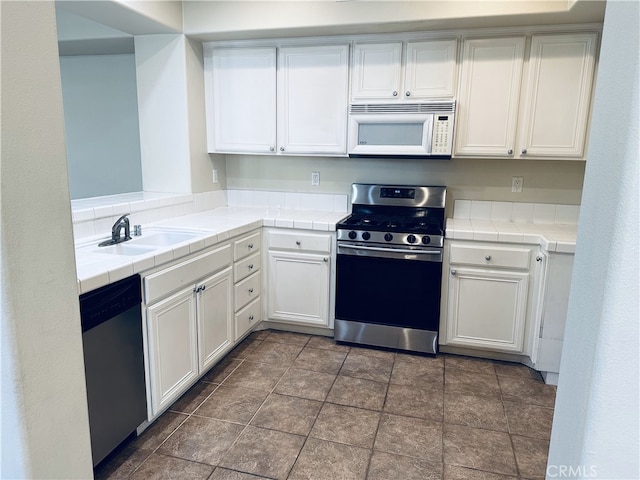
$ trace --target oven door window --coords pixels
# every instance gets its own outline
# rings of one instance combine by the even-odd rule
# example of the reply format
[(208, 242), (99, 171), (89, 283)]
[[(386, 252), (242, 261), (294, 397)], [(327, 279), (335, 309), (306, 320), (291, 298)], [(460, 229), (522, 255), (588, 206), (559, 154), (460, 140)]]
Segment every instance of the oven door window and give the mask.
[(353, 255), (338, 255), (336, 273), (336, 319), (436, 331), (439, 325), (442, 263), (417, 261)]

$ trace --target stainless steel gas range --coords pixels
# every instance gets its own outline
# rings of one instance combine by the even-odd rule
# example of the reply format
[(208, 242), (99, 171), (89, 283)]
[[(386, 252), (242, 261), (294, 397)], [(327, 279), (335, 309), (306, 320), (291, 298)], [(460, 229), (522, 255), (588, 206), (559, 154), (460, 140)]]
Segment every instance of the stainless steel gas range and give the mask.
[(440, 306), (446, 188), (442, 186), (385, 185), (355, 184), (351, 187), (352, 214), (337, 225), (336, 309), (335, 340), (435, 354), (438, 350), (438, 331)]

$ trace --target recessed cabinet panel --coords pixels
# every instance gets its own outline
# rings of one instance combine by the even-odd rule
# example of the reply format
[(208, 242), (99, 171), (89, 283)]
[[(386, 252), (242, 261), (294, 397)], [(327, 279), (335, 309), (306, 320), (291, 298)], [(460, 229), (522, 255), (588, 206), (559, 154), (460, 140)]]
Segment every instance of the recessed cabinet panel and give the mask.
[(456, 40), (442, 41), (407, 42), (406, 53), (406, 62), (405, 85), (403, 94), (407, 100), (418, 97), (453, 97), (455, 92), (456, 50), (457, 44)]
[(276, 48), (229, 48), (214, 50), (211, 59), (211, 93), (212, 98), (208, 99), (209, 111), (207, 121), (211, 123), (208, 127), (209, 150), (213, 152), (253, 152), (268, 153), (274, 150), (276, 142), (276, 99), (275, 95), (276, 83)]
[(529, 273), (486, 271), (462, 268), (452, 268), (450, 272), (447, 327), (447, 344), (452, 345), (484, 348), (492, 350), (512, 352), (522, 352), (526, 317), (528, 279)]
[(278, 83), (278, 153), (291, 154), (305, 153), (309, 154), (320, 153), (346, 154), (348, 69), (348, 45), (303, 47), (279, 48)]
[(289, 252), (279, 252), (269, 251), (269, 260), (268, 318), (271, 320), (309, 324), (319, 326), (328, 326), (329, 320), (328, 306), (329, 302), (329, 282), (330, 260), (327, 256)]
[(196, 302), (191, 287), (152, 306), (147, 308), (147, 321), (149, 340), (149, 350), (152, 379), (151, 383), (152, 409), (154, 415), (165, 407), (171, 404), (198, 375), (197, 336), (195, 317), (196, 313)]
[(455, 155), (511, 156), (514, 154), (516, 130), (525, 41), (523, 36), (513, 38), (479, 39), (468, 39), (464, 41), (460, 86), (457, 109)]
[(595, 64), (596, 34), (565, 35), (534, 35), (532, 39), (528, 78), (522, 129), (520, 153), (525, 156), (583, 157)]
[(199, 361), (200, 371), (203, 372), (211, 366), (226, 352), (232, 341), (233, 331), (232, 322), (233, 318), (232, 297), (232, 268), (231, 267), (205, 280), (199, 285), (197, 317), (198, 321)]
[(358, 44), (354, 45), (351, 96), (354, 102), (371, 99), (400, 99), (401, 74), (402, 42), (394, 42), (392, 43)]

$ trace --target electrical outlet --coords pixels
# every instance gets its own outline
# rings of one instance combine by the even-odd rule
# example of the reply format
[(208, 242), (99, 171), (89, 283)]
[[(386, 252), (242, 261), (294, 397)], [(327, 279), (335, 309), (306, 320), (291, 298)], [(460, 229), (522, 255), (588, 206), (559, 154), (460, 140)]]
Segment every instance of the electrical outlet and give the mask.
[(512, 177), (512, 193), (521, 193), (523, 190), (523, 177)]
[(311, 185), (314, 186), (319, 186), (320, 184), (320, 173), (318, 172), (312, 172), (311, 177)]
[(219, 182), (218, 176), (218, 172), (217, 169), (212, 169), (212, 181), (214, 184)]

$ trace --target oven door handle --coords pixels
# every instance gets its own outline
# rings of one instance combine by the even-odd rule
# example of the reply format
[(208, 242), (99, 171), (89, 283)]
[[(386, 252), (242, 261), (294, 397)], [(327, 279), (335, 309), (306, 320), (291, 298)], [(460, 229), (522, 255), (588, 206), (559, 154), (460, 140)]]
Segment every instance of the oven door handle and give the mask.
[(420, 250), (400, 249), (394, 248), (374, 247), (366, 246), (348, 245), (342, 244), (337, 247), (342, 248), (357, 250), (365, 250), (381, 252), (386, 253), (401, 253), (421, 255), (439, 255), (443, 252), (440, 250)]

